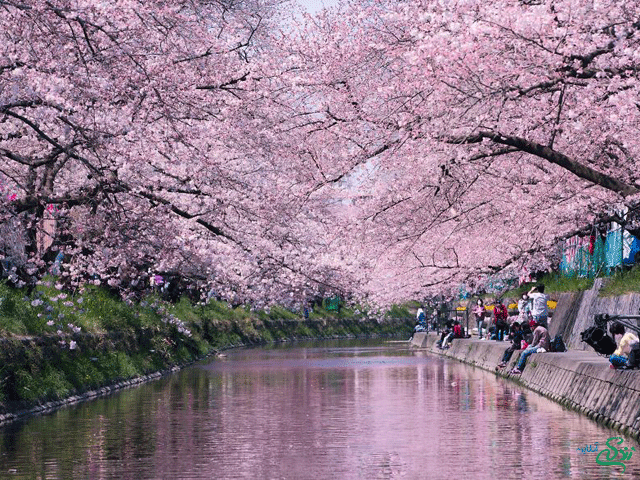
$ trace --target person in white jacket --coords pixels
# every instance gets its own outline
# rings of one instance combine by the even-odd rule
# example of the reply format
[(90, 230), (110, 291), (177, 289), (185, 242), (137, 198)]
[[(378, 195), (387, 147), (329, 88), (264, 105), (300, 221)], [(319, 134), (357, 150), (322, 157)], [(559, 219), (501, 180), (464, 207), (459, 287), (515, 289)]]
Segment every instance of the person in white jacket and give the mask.
[(533, 287), (527, 294), (532, 303), (531, 312), (533, 319), (537, 324), (548, 328), (548, 307), (547, 303), (550, 297), (544, 293), (545, 287), (542, 283)]

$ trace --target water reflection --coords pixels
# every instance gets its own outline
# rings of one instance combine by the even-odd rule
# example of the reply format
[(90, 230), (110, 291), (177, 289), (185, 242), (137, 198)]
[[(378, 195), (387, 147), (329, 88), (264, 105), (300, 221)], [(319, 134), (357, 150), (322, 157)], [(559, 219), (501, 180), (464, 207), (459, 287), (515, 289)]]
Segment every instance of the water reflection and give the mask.
[[(325, 478), (447, 478), (469, 473), (474, 478), (626, 478), (640, 475), (637, 458), (631, 456), (624, 475), (621, 468), (596, 465), (596, 453), (582, 454), (577, 448), (597, 442), (601, 445), (614, 434), (592, 422), (492, 374), (408, 348), (404, 345), (372, 341), (313, 344), (232, 351), (228, 356), (141, 387), (1, 429), (0, 478), (94, 479)], [(637, 446), (634, 442), (625, 438), (625, 446)]]

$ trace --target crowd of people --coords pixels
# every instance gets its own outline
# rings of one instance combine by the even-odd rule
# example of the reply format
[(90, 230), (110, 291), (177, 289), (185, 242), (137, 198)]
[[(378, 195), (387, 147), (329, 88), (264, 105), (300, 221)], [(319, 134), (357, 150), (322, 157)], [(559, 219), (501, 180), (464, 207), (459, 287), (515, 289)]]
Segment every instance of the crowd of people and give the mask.
[[(511, 341), (497, 367), (504, 368), (511, 358), (515, 351), (524, 350), (517, 365), (510, 373), (521, 374), (529, 354), (550, 351), (550, 338), (547, 326), (548, 318), (548, 311), (547, 302), (549, 298), (544, 292), (544, 285), (540, 284), (532, 288), (528, 293), (524, 293), (518, 302), (518, 315), (516, 320), (511, 323), (509, 313), (501, 298), (497, 298), (493, 303), (493, 313), (491, 318), (482, 298), (478, 298), (472, 310), (476, 322), (478, 339), (482, 340)], [(465, 337), (465, 332), (458, 320), (450, 321), (444, 325), (437, 344), (442, 349), (449, 348), (453, 339)], [(423, 309), (419, 308), (417, 314), (417, 322), (416, 331), (428, 331), (430, 326)]]
[[(551, 351), (565, 351), (564, 342), (559, 334), (552, 341), (548, 327), (548, 298), (543, 283), (533, 287), (518, 300), (518, 315), (510, 317), (508, 311), (501, 298), (493, 300), (493, 312), (491, 316), (482, 298), (478, 298), (473, 307), (472, 312), (477, 328), (477, 338), (481, 340), (508, 341), (510, 342), (495, 370), (504, 369), (516, 351), (522, 351), (515, 366), (509, 373), (513, 375), (520, 375), (525, 367), (528, 359), (534, 353), (543, 353)], [(611, 368), (619, 369), (630, 368), (629, 356), (635, 353), (640, 357), (639, 339), (637, 335), (625, 330), (624, 325), (619, 322), (614, 322), (609, 329), (617, 348), (609, 358)], [(446, 349), (450, 347), (453, 340), (457, 338), (471, 337), (470, 332), (466, 332), (458, 320), (448, 320), (440, 333), (440, 339), (436, 342), (439, 348)], [(436, 329), (435, 319), (430, 323), (424, 310), (418, 309), (416, 331), (427, 331), (431, 328)]]
[[(493, 322), (487, 315), (487, 310), (484, 305), (483, 300), (479, 298), (476, 303), (472, 311), (476, 322), (479, 340), (490, 339), (500, 341), (505, 340), (510, 334), (512, 325), (509, 324), (509, 313), (501, 298), (497, 298), (493, 304)], [(518, 312), (517, 323), (521, 326), (526, 323), (530, 325), (533, 320), (538, 325), (542, 325), (547, 326), (548, 318), (548, 308), (547, 303), (550, 297), (544, 293), (544, 285), (541, 284), (531, 288), (528, 293), (524, 293), (518, 303)], [(488, 328), (484, 327), (488, 324)]]

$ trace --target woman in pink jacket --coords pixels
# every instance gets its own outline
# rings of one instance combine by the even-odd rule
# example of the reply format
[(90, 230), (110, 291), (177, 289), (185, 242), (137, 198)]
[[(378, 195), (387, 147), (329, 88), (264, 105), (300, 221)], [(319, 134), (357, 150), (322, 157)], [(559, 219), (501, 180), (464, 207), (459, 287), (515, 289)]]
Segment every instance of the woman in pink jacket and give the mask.
[(483, 339), (483, 330), (484, 320), (486, 312), (486, 309), (483, 303), (483, 300), (479, 298), (477, 302), (472, 311), (475, 317), (477, 324), (479, 339)]

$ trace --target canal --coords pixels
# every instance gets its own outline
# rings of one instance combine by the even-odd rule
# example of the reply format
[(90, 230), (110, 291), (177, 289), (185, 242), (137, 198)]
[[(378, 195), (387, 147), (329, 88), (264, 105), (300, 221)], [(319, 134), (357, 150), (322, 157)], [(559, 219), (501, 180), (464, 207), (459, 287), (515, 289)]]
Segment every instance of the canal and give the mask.
[(230, 351), (221, 357), (133, 389), (0, 428), (0, 478), (59, 479), (329, 479), (420, 478), (435, 479), (586, 478), (593, 479), (640, 477), (640, 449), (634, 441), (623, 437), (623, 446), (639, 450), (621, 466), (602, 465), (597, 462), (607, 440), (617, 434), (512, 382), (476, 368), (409, 348), (405, 341), (363, 340), (304, 343)]

